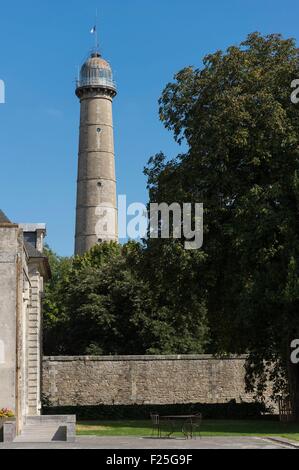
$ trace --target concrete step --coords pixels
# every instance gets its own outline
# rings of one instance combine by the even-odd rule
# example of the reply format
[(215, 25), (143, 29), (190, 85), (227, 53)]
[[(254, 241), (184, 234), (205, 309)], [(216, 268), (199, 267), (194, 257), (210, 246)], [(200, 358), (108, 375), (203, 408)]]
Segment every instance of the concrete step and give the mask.
[(57, 430), (49, 432), (25, 432), (21, 433), (20, 437), (29, 436), (34, 436), (39, 437), (37, 436), (48, 437), (54, 437), (57, 432)]
[(21, 438), (19, 437), (14, 440), (14, 443), (27, 444), (34, 444), (43, 443), (60, 442), (65, 442), (65, 440), (54, 440), (47, 438)]
[(14, 442), (19, 443), (23, 443), (56, 442), (66, 441), (71, 442), (75, 442), (76, 424), (76, 416), (72, 415), (68, 416), (45, 416), (32, 416), (26, 417), (26, 423), (21, 434), (15, 438)]
[(60, 424), (55, 425), (51, 424), (37, 425), (30, 424), (25, 426), (21, 435), (16, 437), (15, 442), (18, 443), (23, 442), (30, 443), (58, 441), (64, 441), (66, 438), (66, 428)]

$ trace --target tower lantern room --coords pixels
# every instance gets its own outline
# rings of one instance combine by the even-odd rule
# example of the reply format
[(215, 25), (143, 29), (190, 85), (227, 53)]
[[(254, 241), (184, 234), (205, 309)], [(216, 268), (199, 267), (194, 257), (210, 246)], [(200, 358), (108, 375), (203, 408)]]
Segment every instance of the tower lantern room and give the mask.
[(111, 92), (113, 97), (117, 94), (116, 85), (113, 79), (113, 75), (111, 67), (109, 63), (101, 57), (100, 53), (96, 52), (91, 54), (90, 58), (84, 63), (81, 69), (79, 78), (77, 82), (77, 88), (76, 93), (78, 97), (80, 97), (84, 88), (93, 87), (100, 87), (107, 90)]

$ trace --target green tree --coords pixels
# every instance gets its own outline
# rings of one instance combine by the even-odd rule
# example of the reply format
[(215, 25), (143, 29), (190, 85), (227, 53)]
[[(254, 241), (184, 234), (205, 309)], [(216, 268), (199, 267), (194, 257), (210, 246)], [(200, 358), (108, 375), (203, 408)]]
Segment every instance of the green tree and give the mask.
[(203, 352), (207, 334), (205, 305), (194, 292), (191, 296), (186, 289), (192, 282), (192, 261), (180, 247), (162, 247), (155, 257), (140, 244), (131, 242), (123, 246), (113, 243), (104, 243), (95, 247), (83, 256), (68, 260), (62, 260), (50, 253), (50, 263), (53, 267), (54, 277), (46, 290), (45, 315), (45, 352), (50, 355), (57, 354), (77, 355), (92, 354), (100, 355), (121, 354), (175, 354)]
[(149, 180), (151, 201), (203, 202), (205, 209), (204, 265), (201, 261), (196, 269), (201, 273), (201, 282), (206, 286), (208, 314), (212, 338), (210, 346), (212, 352), (248, 352), (248, 385), (262, 394), (268, 377), (274, 379), (276, 392), (286, 387), (290, 394), (295, 415), (299, 420), (299, 367), (290, 363), (290, 344), (292, 339), (299, 338), (298, 287), (299, 251), (299, 117), (298, 108), (290, 101), (291, 84), (299, 72), (298, 51), (293, 39), (284, 39), (279, 35), (262, 36), (254, 32), (239, 46), (230, 47), (225, 53), (219, 51), (206, 57), (200, 70), (188, 67), (177, 74), (174, 82), (167, 85), (160, 100), (160, 116), (167, 129), (171, 130), (179, 143), (185, 141), (189, 150), (169, 162), (162, 153), (152, 158), (146, 170)]
[(67, 335), (69, 317), (64, 302), (64, 289), (69, 279), (72, 267), (72, 260), (73, 259), (59, 256), (48, 247), (45, 248), (45, 253), (48, 257), (52, 276), (48, 283), (45, 286), (45, 296), (43, 302), (43, 342), (44, 354), (49, 355), (53, 354), (62, 355), (66, 353), (65, 344), (65, 339)]
[(147, 279), (155, 309), (155, 319), (150, 323), (156, 334), (157, 340), (151, 344), (150, 353), (177, 354), (199, 354), (205, 352), (209, 338), (209, 331), (207, 323), (206, 290), (201, 281), (198, 266), (205, 262), (203, 252), (185, 250), (183, 245), (173, 240), (150, 240), (146, 245), (143, 256), (142, 271), (143, 278)]

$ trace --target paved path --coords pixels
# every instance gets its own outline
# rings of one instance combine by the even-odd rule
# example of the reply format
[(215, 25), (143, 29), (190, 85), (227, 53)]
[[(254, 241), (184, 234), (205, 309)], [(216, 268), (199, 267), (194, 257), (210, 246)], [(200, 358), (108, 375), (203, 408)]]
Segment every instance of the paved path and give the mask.
[(88, 436), (84, 437), (77, 437), (76, 443), (72, 444), (64, 443), (34, 444), (16, 443), (8, 445), (0, 444), (0, 449), (80, 449), (135, 449), (192, 449), (286, 449), (295, 448), (296, 444), (292, 444), (286, 440), (275, 440), (263, 438), (245, 437), (218, 437), (189, 440), (181, 439), (161, 439), (139, 438), (115, 437), (105, 437)]

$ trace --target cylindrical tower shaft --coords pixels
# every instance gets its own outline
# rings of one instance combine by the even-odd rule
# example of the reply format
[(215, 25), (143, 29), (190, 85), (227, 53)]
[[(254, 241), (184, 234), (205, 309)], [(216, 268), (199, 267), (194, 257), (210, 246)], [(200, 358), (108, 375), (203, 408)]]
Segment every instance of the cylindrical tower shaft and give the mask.
[(109, 64), (101, 58), (99, 54), (93, 54), (91, 58), (83, 65), (76, 93), (80, 100), (81, 106), (79, 152), (77, 191), (76, 235), (75, 246), (75, 255), (82, 255), (97, 244), (106, 241), (117, 241), (117, 215), (116, 188), (112, 102), (116, 93), (116, 89), (112, 78), (112, 74)]

